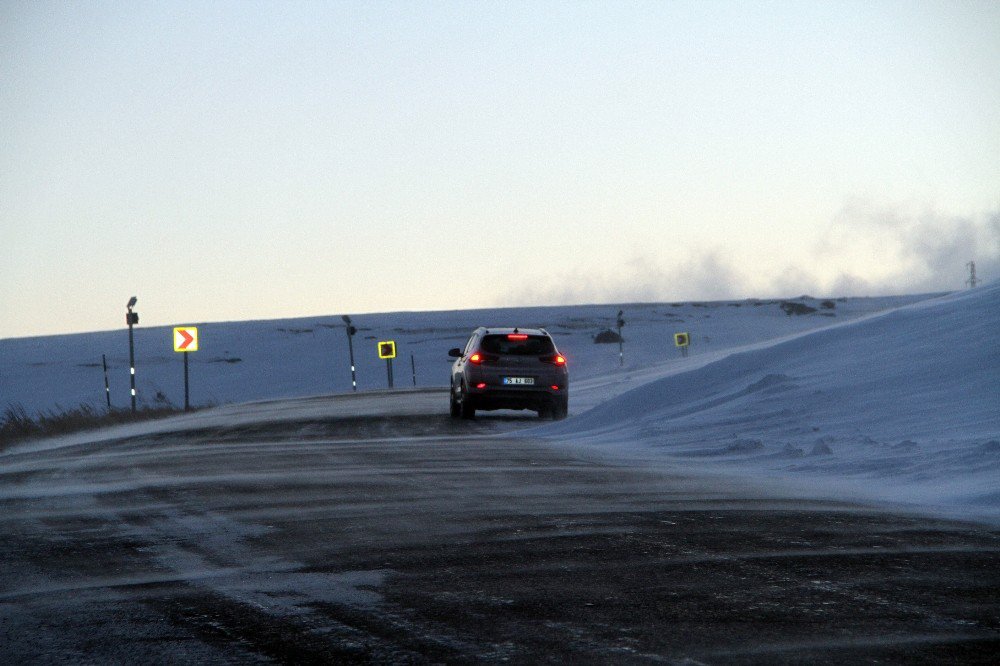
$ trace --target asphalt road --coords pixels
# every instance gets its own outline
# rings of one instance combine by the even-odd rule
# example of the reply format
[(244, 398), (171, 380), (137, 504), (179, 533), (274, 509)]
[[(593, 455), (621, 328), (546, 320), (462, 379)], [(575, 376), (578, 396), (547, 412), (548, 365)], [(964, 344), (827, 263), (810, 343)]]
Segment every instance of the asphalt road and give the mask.
[(0, 455), (0, 663), (496, 663), (995, 663), (1000, 650), (1000, 531), (985, 527), (888, 513), (873, 508), (781, 497), (746, 485), (612, 464), (558, 445), (511, 435), (536, 421), (531, 417), (484, 415), (473, 423), (449, 420), (444, 393), (421, 391), (324, 398), (234, 407), (173, 419), (142, 435), (128, 429), (41, 445), (27, 445)]

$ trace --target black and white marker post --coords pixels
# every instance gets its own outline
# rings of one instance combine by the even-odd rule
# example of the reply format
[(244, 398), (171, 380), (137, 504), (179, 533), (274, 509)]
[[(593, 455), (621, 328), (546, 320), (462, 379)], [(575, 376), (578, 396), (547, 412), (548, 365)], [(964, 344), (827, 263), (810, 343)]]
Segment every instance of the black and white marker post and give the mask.
[(104, 380), (106, 396), (107, 405), (109, 412), (111, 409), (110, 389), (109, 382), (108, 371), (106, 359), (106, 355), (102, 353), (102, 360), (104, 375)]
[(356, 392), (357, 390), (356, 371), (353, 350), (352, 338), (356, 334), (357, 330), (352, 324), (350, 317), (346, 315), (342, 315), (342, 319), (345, 323), (349, 346), (349, 352), (352, 383), (352, 390)]
[(130, 377), (131, 410), (133, 414), (136, 412), (135, 364), (134, 357), (134, 347), (133, 326), (139, 322), (138, 313), (132, 311), (137, 301), (137, 297), (133, 296), (128, 302), (127, 307), (126, 320), (129, 330), (129, 355)]
[(623, 354), (623, 344), (622, 329), (625, 324), (623, 317), (623, 311), (619, 310), (617, 317), (617, 326), (619, 339), (620, 355), (620, 367), (623, 367), (624, 363)]

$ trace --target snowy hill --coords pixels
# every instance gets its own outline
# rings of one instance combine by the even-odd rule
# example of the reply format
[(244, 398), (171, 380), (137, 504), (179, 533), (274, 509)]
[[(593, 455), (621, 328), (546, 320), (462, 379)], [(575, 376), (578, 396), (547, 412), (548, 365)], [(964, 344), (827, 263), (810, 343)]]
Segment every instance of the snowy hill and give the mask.
[(728, 355), (692, 371), (665, 376), (611, 399), (574, 419), (534, 431), (564, 440), (589, 443), (606, 451), (701, 465), (728, 472), (808, 482), (814, 492), (917, 503), (964, 515), (1000, 515), (1000, 314), (1000, 283), (985, 287), (926, 301), (878, 315), (821, 329)]
[[(396, 340), (399, 355), (393, 367), (396, 387), (413, 386), (414, 368), (418, 386), (446, 386), (448, 381), (449, 348), (463, 345), (472, 329), (481, 325), (541, 326), (548, 328), (571, 363), (572, 383), (571, 411), (578, 413), (617, 391), (639, 384), (648, 372), (658, 378), (665, 367), (690, 367), (741, 345), (761, 342), (917, 301), (927, 296), (843, 299), (827, 302), (815, 299), (794, 299), (817, 310), (813, 314), (789, 316), (776, 301), (753, 301), (625, 305), (625, 369), (619, 368), (618, 345), (593, 344), (593, 335), (614, 324), (619, 306), (603, 305), (357, 315), (352, 318), (359, 331), (353, 340), (360, 390), (386, 387), (386, 368), (375, 352), (378, 340)], [(198, 325), (200, 350), (189, 355), (191, 403), (195, 405), (220, 404), (351, 391), (347, 336), (340, 315), (286, 320), (210, 323), (180, 322), (176, 325)], [(87, 404), (99, 409), (105, 405), (102, 353), (108, 357), (112, 405), (124, 408), (129, 406), (128, 333), (124, 326), (118, 330), (72, 335), (0, 340), (0, 410), (17, 403), (31, 413)], [(183, 404), (183, 361), (173, 350), (172, 327), (135, 327), (136, 372), (139, 405)], [(682, 360), (673, 344), (672, 333), (685, 330), (692, 335), (692, 356)]]

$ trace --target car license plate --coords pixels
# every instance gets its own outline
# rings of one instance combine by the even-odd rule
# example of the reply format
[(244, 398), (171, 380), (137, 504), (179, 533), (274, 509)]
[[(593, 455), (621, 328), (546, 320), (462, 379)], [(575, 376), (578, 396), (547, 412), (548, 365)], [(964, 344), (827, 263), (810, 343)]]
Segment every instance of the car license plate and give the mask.
[(503, 385), (534, 385), (535, 381), (533, 377), (503, 377)]

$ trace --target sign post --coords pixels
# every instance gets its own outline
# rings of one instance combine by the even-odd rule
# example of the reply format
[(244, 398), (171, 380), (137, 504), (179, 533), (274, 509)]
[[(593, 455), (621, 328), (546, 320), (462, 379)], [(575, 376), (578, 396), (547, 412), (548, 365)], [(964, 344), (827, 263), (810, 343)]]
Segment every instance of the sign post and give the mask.
[(690, 335), (686, 332), (674, 333), (675, 346), (681, 349), (682, 356), (686, 357), (689, 344), (690, 344)]
[(396, 349), (395, 342), (390, 340), (391, 341), (380, 341), (378, 344), (379, 359), (385, 359), (387, 363), (387, 370), (388, 388), (393, 388), (393, 378), (392, 359), (396, 357)]
[(176, 327), (173, 329), (174, 351), (183, 353), (184, 365), (184, 407), (185, 411), (190, 411), (189, 394), (189, 369), (188, 356), (187, 352), (193, 352), (198, 351), (198, 332), (197, 327)]

